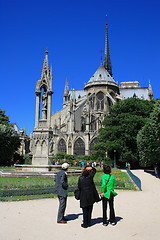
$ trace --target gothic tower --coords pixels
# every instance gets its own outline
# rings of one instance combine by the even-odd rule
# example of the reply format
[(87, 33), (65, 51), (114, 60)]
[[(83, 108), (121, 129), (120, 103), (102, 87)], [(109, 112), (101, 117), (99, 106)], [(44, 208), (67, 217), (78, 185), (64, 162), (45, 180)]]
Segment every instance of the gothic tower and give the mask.
[(52, 148), (52, 138), (53, 134), (51, 126), (51, 97), (53, 93), (52, 88), (52, 65), (49, 71), (48, 54), (48, 49), (46, 49), (44, 61), (41, 75), (41, 79), (37, 81), (35, 95), (36, 93), (36, 107), (35, 126), (32, 137), (31, 142), (31, 151), (33, 156), (32, 159), (32, 164), (35, 165), (47, 165), (50, 163), (49, 158), (50, 148)]

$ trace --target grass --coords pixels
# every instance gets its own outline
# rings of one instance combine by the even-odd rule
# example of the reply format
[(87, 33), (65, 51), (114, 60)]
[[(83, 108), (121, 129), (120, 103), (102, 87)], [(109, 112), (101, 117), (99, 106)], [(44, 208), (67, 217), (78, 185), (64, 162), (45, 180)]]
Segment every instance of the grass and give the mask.
[[(32, 199), (49, 198), (53, 198), (57, 195), (54, 193), (54, 189), (55, 183), (53, 178), (26, 178), (4, 177), (0, 177), (0, 201), (12, 201), (27, 200)], [(116, 185), (115, 189), (132, 190), (136, 190), (135, 186), (126, 172), (122, 172), (118, 169), (112, 169), (112, 173), (115, 177), (116, 181)], [(80, 176), (69, 176), (68, 178), (69, 186), (69, 195), (73, 195), (74, 190), (75, 188), (76, 190), (79, 177)], [(101, 184), (101, 178), (103, 174), (102, 169), (98, 168), (95, 176), (94, 179), (98, 192), (100, 192)]]

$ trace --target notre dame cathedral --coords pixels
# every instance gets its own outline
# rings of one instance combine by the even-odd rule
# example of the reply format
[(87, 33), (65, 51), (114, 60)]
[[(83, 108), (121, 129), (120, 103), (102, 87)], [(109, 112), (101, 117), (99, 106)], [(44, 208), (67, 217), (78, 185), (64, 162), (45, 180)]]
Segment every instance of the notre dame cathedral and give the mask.
[(48, 165), (52, 156), (58, 152), (64, 152), (68, 154), (81, 155), (88, 155), (94, 148), (94, 144), (98, 142), (97, 137), (99, 128), (101, 128), (103, 119), (109, 112), (109, 106), (126, 98), (136, 96), (136, 97), (149, 100), (153, 98), (153, 94), (150, 82), (148, 87), (141, 88), (138, 81), (121, 82), (120, 86), (115, 81), (112, 75), (112, 68), (109, 51), (108, 42), (108, 31), (107, 24), (106, 22), (105, 53), (103, 64), (101, 58), (101, 64), (85, 85), (83, 90), (69, 90), (67, 79), (65, 84), (63, 98), (63, 109), (62, 109), (51, 116), (51, 99), (53, 93), (52, 88), (52, 65), (49, 70), (48, 55), (48, 50), (46, 50), (41, 76), (40, 80), (37, 81), (35, 95), (36, 93), (36, 108), (35, 127), (33, 132), (30, 137), (30, 149), (32, 156), (32, 165)]

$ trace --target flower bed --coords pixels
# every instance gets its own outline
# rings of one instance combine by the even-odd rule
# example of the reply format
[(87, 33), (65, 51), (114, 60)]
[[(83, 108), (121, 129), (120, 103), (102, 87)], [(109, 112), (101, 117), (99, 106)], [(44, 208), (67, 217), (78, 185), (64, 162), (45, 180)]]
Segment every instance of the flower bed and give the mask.
[[(54, 179), (42, 178), (24, 178), (4, 177), (0, 177), (0, 201), (7, 201), (33, 199), (47, 198), (54, 197), (56, 196), (54, 187), (55, 185)], [(116, 179), (116, 185), (115, 189), (132, 190), (136, 190), (136, 188), (132, 181), (130, 179), (127, 173), (121, 171), (113, 168), (112, 173)], [(69, 187), (69, 195), (73, 195), (74, 190), (77, 188), (77, 184), (78, 182), (79, 176), (70, 176), (68, 177)], [(102, 169), (98, 169), (98, 170), (94, 178), (94, 179), (98, 192), (100, 192), (101, 184), (101, 178), (103, 174)]]

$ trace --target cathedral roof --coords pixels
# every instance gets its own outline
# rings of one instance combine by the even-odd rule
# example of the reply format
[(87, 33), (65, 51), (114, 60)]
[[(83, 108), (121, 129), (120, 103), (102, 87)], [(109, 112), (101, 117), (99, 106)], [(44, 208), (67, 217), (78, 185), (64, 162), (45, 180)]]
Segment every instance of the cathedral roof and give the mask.
[(110, 82), (114, 82), (115, 83), (114, 79), (111, 76), (108, 72), (103, 65), (100, 65), (100, 66), (94, 74), (90, 79), (88, 82), (89, 83), (100, 81)]

